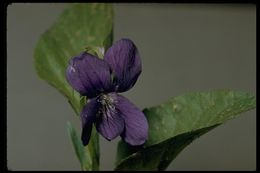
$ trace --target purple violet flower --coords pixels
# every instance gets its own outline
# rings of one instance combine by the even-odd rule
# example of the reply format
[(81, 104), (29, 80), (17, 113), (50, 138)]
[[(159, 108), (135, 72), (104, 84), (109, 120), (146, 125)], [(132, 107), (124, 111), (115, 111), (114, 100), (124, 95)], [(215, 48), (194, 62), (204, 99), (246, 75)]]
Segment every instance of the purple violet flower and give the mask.
[(88, 144), (90, 139), (92, 128), (92, 124), (95, 124), (97, 130), (102, 136), (108, 140), (111, 140), (120, 135), (125, 142), (131, 145), (142, 145), (146, 140), (148, 136), (148, 123), (146, 118), (142, 112), (124, 96), (117, 94), (126, 91), (133, 87), (137, 80), (137, 79), (141, 72), (141, 60), (137, 48), (131, 40), (127, 39), (121, 39), (111, 46), (104, 55), (104, 59), (101, 59), (88, 53), (84, 52), (70, 60), (66, 73), (66, 78), (70, 85), (82, 95), (88, 97), (88, 102), (84, 107), (81, 113), (82, 129), (82, 133), (81, 138), (84, 145)]

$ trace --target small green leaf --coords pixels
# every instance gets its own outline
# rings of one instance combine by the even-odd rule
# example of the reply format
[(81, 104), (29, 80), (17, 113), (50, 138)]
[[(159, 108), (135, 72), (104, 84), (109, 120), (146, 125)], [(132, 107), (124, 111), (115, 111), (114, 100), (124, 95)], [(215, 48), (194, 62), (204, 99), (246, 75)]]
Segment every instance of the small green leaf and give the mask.
[(72, 142), (75, 152), (77, 157), (80, 162), (81, 166), (81, 169), (85, 171), (88, 170), (92, 170), (91, 164), (92, 165), (90, 156), (88, 148), (85, 148), (82, 143), (81, 139), (77, 136), (77, 132), (76, 131), (72, 126), (70, 122), (67, 122), (67, 126), (68, 132)]
[(254, 96), (251, 96), (247, 93), (228, 90), (214, 90), (216, 91), (204, 92), (198, 92), (188, 93), (182, 96), (175, 97), (163, 104), (143, 110), (148, 120), (149, 126), (149, 137), (143, 148), (132, 147), (120, 141), (118, 146), (117, 161), (117, 165), (116, 170), (165, 170), (174, 158), (188, 145), (195, 139), (228, 120), (237, 117), (242, 112), (255, 108), (256, 104), (256, 100)]
[(89, 46), (88, 46), (85, 48), (87, 53), (94, 55), (100, 58), (101, 59), (103, 59), (105, 50), (104, 51), (104, 47)]

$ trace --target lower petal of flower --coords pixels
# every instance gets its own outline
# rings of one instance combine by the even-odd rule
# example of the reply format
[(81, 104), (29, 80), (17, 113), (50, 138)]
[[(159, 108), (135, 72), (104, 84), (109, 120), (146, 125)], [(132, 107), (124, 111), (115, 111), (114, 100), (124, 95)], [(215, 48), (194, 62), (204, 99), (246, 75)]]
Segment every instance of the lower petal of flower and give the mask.
[(87, 145), (89, 142), (91, 136), (92, 126), (92, 125), (95, 121), (96, 115), (100, 107), (99, 103), (97, 102), (96, 98), (92, 98), (94, 99), (90, 99), (89, 101), (84, 107), (82, 111), (80, 116), (81, 118), (82, 126), (82, 130), (81, 139), (83, 143), (83, 145)]
[(124, 141), (131, 145), (140, 145), (144, 144), (144, 143), (148, 137), (148, 123), (146, 118), (142, 111), (140, 110), (126, 98), (120, 95), (116, 95), (116, 103), (115, 101), (116, 108), (124, 119), (125, 123), (125, 127), (124, 131), (121, 135)]
[(101, 106), (97, 115), (96, 123), (95, 123), (97, 131), (105, 138), (108, 140), (111, 140), (115, 138), (121, 134), (123, 132), (124, 128), (124, 120), (120, 113), (116, 109), (114, 105), (114, 100), (108, 95), (102, 95), (99, 97), (99, 101), (101, 105)]

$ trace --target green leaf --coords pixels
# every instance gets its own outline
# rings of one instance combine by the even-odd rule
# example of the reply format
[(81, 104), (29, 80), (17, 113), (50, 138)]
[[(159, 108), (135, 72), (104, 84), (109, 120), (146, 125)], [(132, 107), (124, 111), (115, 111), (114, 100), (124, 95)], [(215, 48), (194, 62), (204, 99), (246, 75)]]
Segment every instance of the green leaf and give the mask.
[[(39, 77), (47, 82), (65, 96), (75, 112), (78, 116), (86, 102), (86, 98), (82, 96), (71, 87), (66, 80), (65, 73), (68, 63), (71, 58), (80, 54), (88, 48), (88, 52), (97, 53), (100, 57), (101, 55), (99, 51), (98, 53), (96, 48), (106, 49), (106, 46), (111, 46), (113, 38), (113, 9), (111, 4), (95, 3), (74, 3), (66, 9), (63, 12), (52, 26), (45, 32), (41, 36), (34, 50), (34, 66)], [(90, 143), (86, 148), (88, 149), (92, 160), (92, 170), (98, 170), (99, 160), (99, 155), (98, 136), (94, 128), (92, 132)], [(111, 41), (109, 43), (105, 40)], [(107, 44), (103, 45), (105, 41)]]
[(89, 46), (87, 47), (86, 48), (86, 52), (87, 52), (100, 58), (101, 59), (103, 59), (105, 50), (104, 47)]
[[(113, 15), (112, 6), (108, 4), (88, 3), (74, 4), (65, 10), (53, 25), (45, 32), (41, 36), (35, 48), (34, 55), (34, 63), (38, 76), (60, 91), (65, 96), (68, 98), (70, 103), (78, 115), (82, 107), (79, 101), (81, 96), (74, 90), (71, 87), (67, 82), (65, 76), (65, 71), (71, 58), (79, 54), (84, 51), (86, 47), (104, 47), (104, 43), (108, 38), (110, 36), (113, 36), (112, 32), (113, 24)], [(112, 44), (112, 38), (110, 37), (110, 42), (107, 44)]]
[(165, 170), (174, 158), (188, 145), (195, 139), (221, 124), (226, 122), (226, 121), (236, 117), (242, 112), (255, 108), (256, 104), (256, 100), (255, 97), (243, 92), (227, 90), (214, 90), (216, 91), (204, 92), (198, 92), (188, 93), (184, 95), (173, 98), (165, 103), (151, 108), (145, 109), (143, 111), (148, 120), (149, 126), (149, 136), (147, 141), (143, 147), (132, 147), (121, 141), (118, 143), (117, 164), (116, 170)]
[(111, 31), (110, 33), (103, 42), (103, 46), (105, 50), (105, 53), (112, 44), (113, 42), (113, 28), (112, 26)]
[(89, 151), (87, 149), (85, 152), (85, 148), (82, 143), (81, 139), (77, 136), (77, 132), (76, 131), (72, 126), (70, 122), (67, 122), (67, 126), (68, 132), (72, 142), (75, 152), (77, 157), (80, 162), (82, 170), (86, 171), (87, 170), (91, 170), (92, 161), (90, 157)]

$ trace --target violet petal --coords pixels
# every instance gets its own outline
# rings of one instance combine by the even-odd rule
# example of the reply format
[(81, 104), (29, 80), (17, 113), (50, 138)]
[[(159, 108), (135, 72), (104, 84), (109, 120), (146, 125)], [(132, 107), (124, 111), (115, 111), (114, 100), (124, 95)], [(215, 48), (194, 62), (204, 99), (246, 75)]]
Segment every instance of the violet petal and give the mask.
[(136, 47), (132, 41), (128, 39), (121, 39), (111, 46), (107, 51), (104, 56), (104, 60), (108, 63), (113, 70), (115, 76), (114, 80), (115, 90), (118, 92), (123, 92), (128, 90), (133, 87), (136, 82), (138, 77), (140, 74), (142, 69), (140, 56)]
[(144, 143), (148, 137), (148, 123), (146, 118), (142, 111), (140, 110), (132, 103), (126, 98), (124, 96), (118, 95), (117, 94), (117, 99), (116, 108), (120, 111), (121, 115), (124, 119), (125, 123), (125, 129), (121, 136), (125, 142), (126, 142), (131, 145), (140, 145), (144, 144)]
[(67, 80), (74, 89), (78, 91), (81, 95), (87, 96), (88, 98), (92, 98), (96, 96), (102, 92), (109, 92), (112, 87), (111, 73), (111, 69), (108, 64), (104, 61), (92, 55), (85, 52), (84, 52), (70, 60), (69, 65), (66, 72), (66, 76)]
[(111, 140), (115, 138), (121, 134), (123, 132), (124, 128), (124, 120), (121, 116), (119, 112), (117, 111), (113, 105), (107, 106), (106, 104), (106, 106), (100, 109), (101, 110), (102, 110), (100, 115), (97, 117), (95, 125), (97, 130), (102, 136), (108, 140)]
[(84, 145), (87, 145), (89, 142), (91, 135), (92, 128), (92, 124), (95, 122), (95, 118), (100, 106), (98, 102), (97, 103), (96, 98), (92, 98), (94, 99), (90, 99), (88, 103), (84, 106), (80, 115), (82, 124), (82, 130), (81, 139)]

